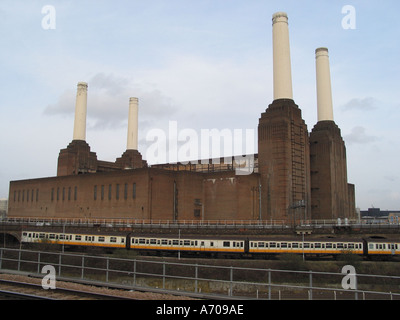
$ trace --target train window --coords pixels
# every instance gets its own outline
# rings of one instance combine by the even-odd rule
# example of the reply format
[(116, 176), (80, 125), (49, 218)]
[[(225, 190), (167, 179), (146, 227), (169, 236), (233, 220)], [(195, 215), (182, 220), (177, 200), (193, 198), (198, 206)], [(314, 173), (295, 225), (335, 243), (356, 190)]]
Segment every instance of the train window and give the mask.
[(150, 244), (154, 244), (152, 245), (157, 244), (157, 240), (155, 239), (150, 239)]
[(173, 240), (172, 243), (174, 245), (179, 245), (179, 241), (177, 240)]
[(81, 236), (79, 235), (75, 235), (75, 240), (77, 241), (81, 241)]
[(101, 242), (105, 242), (105, 237), (101, 236), (99, 236), (98, 241)]
[(337, 243), (337, 248), (339, 249), (343, 249), (344, 247), (343, 243)]
[(315, 248), (319, 249), (320, 247), (321, 249), (321, 243), (315, 243)]
[(223, 243), (223, 247), (230, 247), (230, 241), (224, 241)]
[(112, 243), (116, 243), (117, 242), (117, 238), (115, 237), (110, 237), (110, 242)]
[(275, 242), (271, 242), (269, 243), (270, 247), (271, 248), (276, 248), (276, 243)]
[(277, 248), (280, 248), (280, 245), (282, 244), (278, 243), (277, 244)]
[(196, 240), (195, 242), (195, 246), (197, 246), (198, 245), (198, 241)]
[(292, 248), (299, 248), (299, 244), (297, 243), (292, 243)]
[(258, 247), (263, 248), (265, 247), (265, 243), (263, 242), (259, 242), (258, 245)]
[(28, 236), (27, 232), (23, 232), (23, 236), (26, 236), (24, 237)]
[(169, 239), (168, 244), (171, 245), (172, 241), (171, 243), (171, 239), (170, 241)]
[(286, 243), (281, 243), (281, 248), (287, 248), (288, 246), (288, 244)]
[(125, 238), (121, 238), (120, 244), (121, 242), (122, 244), (125, 243)]
[(195, 244), (195, 242), (193, 241), (191, 241), (191, 246), (194, 246)]
[(349, 250), (350, 249), (354, 249), (355, 247), (355, 245), (350, 243), (348, 245)]
[(304, 243), (304, 248), (310, 248), (310, 243)]
[(50, 234), (49, 237), (49, 239), (55, 239), (55, 234)]
[[(164, 239), (162, 241), (161, 239), (161, 244), (164, 245), (168, 245), (168, 240)], [(174, 240), (173, 242), (174, 242), (175, 245), (175, 241), (178, 242), (178, 241)]]
[(184, 240), (184, 245), (186, 246), (190, 246), (190, 241), (188, 240)]
[(210, 243), (211, 248), (212, 247), (214, 246), (214, 242), (212, 240)]
[(203, 241), (201, 241), (200, 246), (205, 246), (205, 242)]
[(368, 243), (370, 244), (368, 245), (369, 249), (374, 249), (374, 245), (372, 243)]
[(328, 249), (332, 249), (333, 246), (332, 243), (326, 243), (326, 248)]
[(139, 244), (145, 244), (146, 242), (146, 240), (144, 239), (139, 239)]

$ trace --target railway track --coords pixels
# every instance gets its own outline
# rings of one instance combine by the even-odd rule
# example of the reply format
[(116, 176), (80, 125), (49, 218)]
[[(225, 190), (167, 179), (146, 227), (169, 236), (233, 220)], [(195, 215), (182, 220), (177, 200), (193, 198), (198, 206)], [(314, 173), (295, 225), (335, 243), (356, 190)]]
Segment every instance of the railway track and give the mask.
[(139, 300), (120, 296), (98, 293), (86, 291), (63, 288), (50, 289), (46, 290), (40, 285), (38, 284), (9, 280), (0, 279), (0, 300)]

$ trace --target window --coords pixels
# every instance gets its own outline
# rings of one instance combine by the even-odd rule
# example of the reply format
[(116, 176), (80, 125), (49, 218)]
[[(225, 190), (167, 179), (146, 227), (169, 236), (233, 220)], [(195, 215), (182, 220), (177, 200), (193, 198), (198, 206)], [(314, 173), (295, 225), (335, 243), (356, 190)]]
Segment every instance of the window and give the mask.
[(199, 209), (194, 209), (194, 217), (200, 217), (200, 213), (202, 211)]
[[(54, 199), (54, 188), (52, 188), (51, 191), (51, 201), (55, 200)], [(15, 200), (14, 199), (14, 201), (15, 201)]]
[(109, 184), (108, 197), (109, 200), (111, 200), (112, 196), (112, 186), (113, 185)]
[(117, 242), (117, 238), (115, 237), (110, 237), (110, 242), (112, 243), (116, 243)]
[(74, 189), (74, 200), (77, 200), (77, 186), (75, 186)]
[(135, 199), (136, 197), (136, 183), (133, 183), (133, 185), (132, 198)]
[(99, 236), (98, 241), (101, 242), (105, 242), (105, 237), (103, 236)]
[(68, 187), (68, 199), (70, 202), (71, 198), (71, 187)]
[(124, 188), (124, 199), (126, 200), (128, 196), (128, 185), (129, 184), (125, 183)]
[(186, 246), (190, 246), (190, 241), (188, 240), (184, 240), (184, 245)]
[(224, 241), (223, 243), (223, 247), (230, 247), (230, 242), (228, 241)]
[(60, 189), (61, 188), (57, 187), (57, 201), (59, 201), (59, 197)]
[(116, 184), (116, 200), (119, 200), (119, 184)]
[(97, 200), (97, 185), (95, 185), (94, 188), (94, 200)]
[(104, 185), (102, 185), (101, 188), (101, 200), (104, 200)]

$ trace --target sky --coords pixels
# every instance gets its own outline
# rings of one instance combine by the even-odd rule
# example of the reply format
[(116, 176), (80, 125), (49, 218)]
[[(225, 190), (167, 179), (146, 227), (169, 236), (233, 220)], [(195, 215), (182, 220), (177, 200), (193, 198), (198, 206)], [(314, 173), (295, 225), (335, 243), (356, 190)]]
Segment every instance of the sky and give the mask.
[[(72, 141), (77, 82), (88, 82), (88, 103), (86, 140), (100, 160), (115, 161), (126, 149), (127, 122), (130, 97), (139, 97), (139, 150), (150, 164), (158, 162), (150, 151), (154, 141), (150, 139), (155, 130), (171, 133), (171, 123), (180, 133), (187, 129), (200, 135), (201, 130), (225, 129), (257, 132), (258, 118), (273, 100), (272, 65), (272, 14), (281, 10), (288, 13), (294, 101), (300, 108), (309, 132), (317, 122), (315, 63), (315, 49), (322, 46), (329, 49), (335, 123), (339, 126), (346, 145), (349, 182), (356, 185), (356, 206), (363, 210), (372, 207), (388, 210), (400, 210), (400, 96), (400, 22), (398, 15), (400, 4), (398, 0), (373, 1), (367, 0), (295, 1), (237, 0), (136, 0), (34, 1), (0, 0), (0, 198), (8, 198), (9, 181), (56, 176), (58, 153)], [(254, 152), (257, 148), (255, 135)]]

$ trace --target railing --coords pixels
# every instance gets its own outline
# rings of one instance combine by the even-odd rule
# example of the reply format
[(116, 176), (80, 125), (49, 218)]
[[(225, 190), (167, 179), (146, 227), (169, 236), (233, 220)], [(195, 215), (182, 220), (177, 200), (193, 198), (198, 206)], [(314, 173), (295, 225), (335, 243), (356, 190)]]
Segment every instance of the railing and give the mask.
[[(343, 283), (349, 275), (345, 273), (280, 270), (267, 269), (254, 267), (250, 268), (188, 263), (184, 259), (173, 262), (144, 260), (139, 258), (128, 259), (65, 253), (48, 252), (0, 248), (0, 270), (11, 270), (45, 276), (41, 271), (44, 266), (50, 265), (54, 267), (56, 277), (73, 280), (88, 280), (103, 284), (121, 285), (126, 289), (142, 289), (151, 287), (179, 294), (186, 293), (201, 294), (218, 297), (233, 298), (267, 299), (271, 300), (288, 299), (318, 300), (355, 299), (400, 299), (399, 287), (400, 277), (364, 274), (353, 274), (351, 281), (355, 286), (351, 289), (343, 289)], [(380, 292), (373, 288), (381, 288)]]
[(308, 228), (312, 229), (317, 228), (346, 227), (350, 226), (356, 228), (364, 229), (375, 228), (400, 228), (400, 223), (391, 224), (379, 222), (373, 223), (371, 221), (341, 220), (299, 220), (295, 221), (275, 220), (184, 220), (175, 221), (169, 220), (130, 219), (95, 219), (73, 218), (44, 218), (22, 217), (9, 217), (0, 219), (0, 223), (5, 224), (23, 224), (39, 226), (44, 226), (48, 225), (55, 226), (81, 225), (88, 226), (117, 227), (140, 227), (181, 228), (236, 228), (240, 227), (264, 229), (276, 229), (303, 228)]

